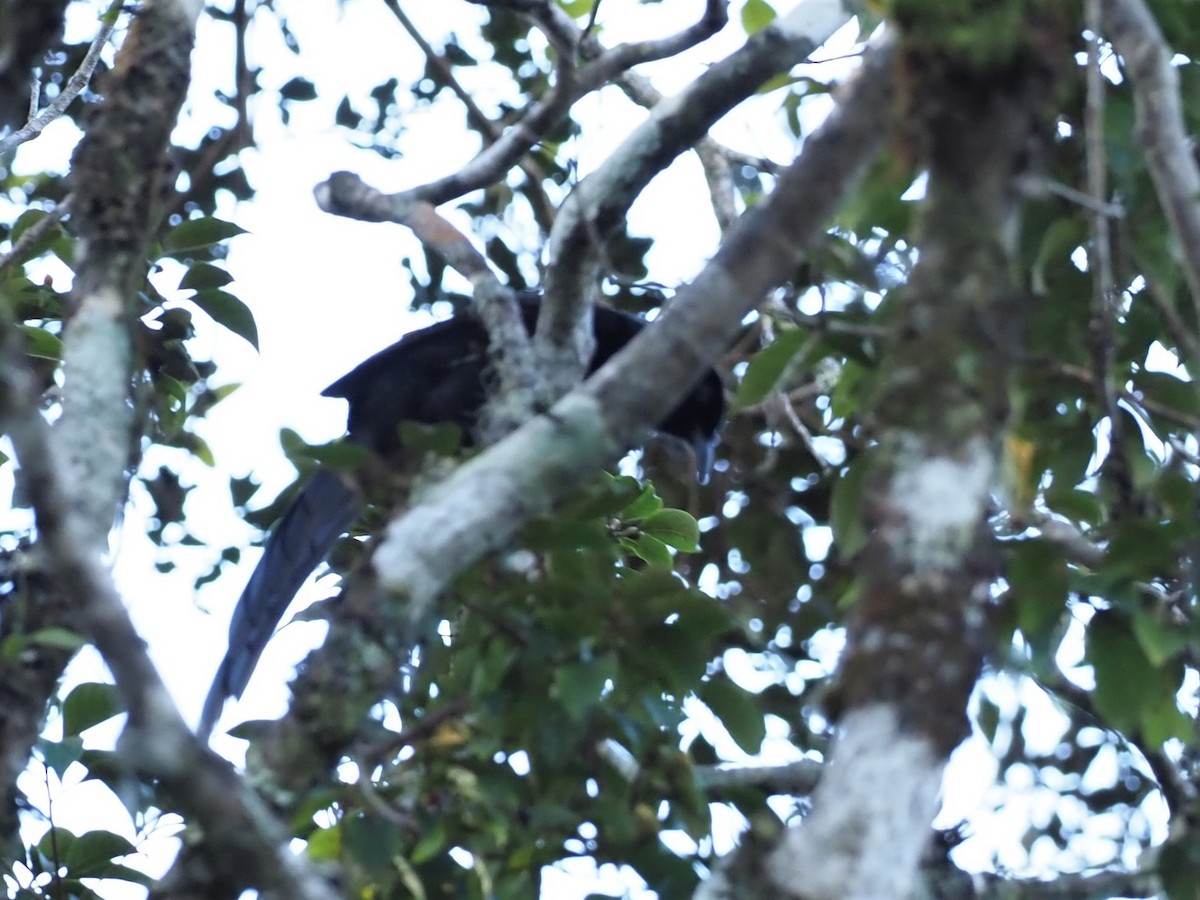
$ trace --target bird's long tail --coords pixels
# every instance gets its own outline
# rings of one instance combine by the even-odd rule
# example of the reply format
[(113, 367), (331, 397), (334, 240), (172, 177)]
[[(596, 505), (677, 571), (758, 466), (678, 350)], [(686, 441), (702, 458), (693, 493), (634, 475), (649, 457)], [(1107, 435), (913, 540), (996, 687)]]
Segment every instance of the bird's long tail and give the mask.
[(360, 494), (335, 473), (323, 470), (315, 474), (269, 536), (263, 555), (245, 588), (231, 619), (228, 650), (219, 668), (203, 708), (198, 733), (202, 740), (207, 740), (228, 699), (241, 695), (266, 645), (295, 595), (308, 576), (326, 556), (340, 535), (352, 525), (361, 507)]

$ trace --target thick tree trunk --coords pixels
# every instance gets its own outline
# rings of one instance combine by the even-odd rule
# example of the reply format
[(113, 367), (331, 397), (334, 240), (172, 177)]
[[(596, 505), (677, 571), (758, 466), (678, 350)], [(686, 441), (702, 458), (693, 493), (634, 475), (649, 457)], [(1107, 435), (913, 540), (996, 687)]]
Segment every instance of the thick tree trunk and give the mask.
[[(967, 733), (966, 705), (981, 668), (986, 604), (998, 570), (985, 527), (989, 498), (999, 469), (1010, 369), (1018, 358), (1020, 303), (1008, 273), (1014, 224), (1015, 180), (1038, 125), (1037, 112), (1049, 84), (1046, 65), (1025, 41), (1047, 37), (1035, 30), (995, 42), (1009, 57), (982, 62), (978, 47), (952, 55), (934, 45), (942, 22), (911, 22), (895, 79), (909, 88), (906, 140), (916, 143), (929, 178), (923, 213), (919, 261), (907, 290), (889, 299), (892, 326), (869, 414), (881, 437), (864, 462), (868, 467), (862, 500), (867, 538), (858, 562), (861, 584), (833, 708), (839, 731), (807, 819), (752, 866), (740, 865), (763, 890), (811, 900), (847, 900), (910, 896), (915, 892), (947, 758)], [(724, 891), (744, 897), (749, 880), (726, 871)]]

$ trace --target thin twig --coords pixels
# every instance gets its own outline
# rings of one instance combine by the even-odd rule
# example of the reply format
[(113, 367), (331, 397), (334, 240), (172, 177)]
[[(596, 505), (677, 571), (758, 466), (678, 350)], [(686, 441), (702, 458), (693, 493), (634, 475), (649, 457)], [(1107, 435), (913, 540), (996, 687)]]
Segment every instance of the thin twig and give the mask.
[(1094, 570), (1100, 569), (1105, 556), (1105, 547), (1094, 542), (1074, 524), (1045, 512), (1033, 510), (1031, 523), (1039, 530), (1042, 538), (1059, 549), (1067, 560)]
[(1090, 194), (1039, 173), (1025, 172), (1018, 175), (1015, 180), (1014, 185), (1025, 197), (1038, 198), (1049, 195), (1058, 196), (1088, 211), (1102, 214), (1110, 218), (1124, 218), (1126, 209), (1118, 202), (1106, 200), (1099, 201)]
[[(728, 0), (707, 0), (705, 10), (699, 20), (676, 34), (665, 38), (622, 44), (597, 54), (591, 62), (588, 78), (603, 83), (610, 81), (613, 77), (638, 65), (675, 56), (700, 43), (718, 32), (727, 22)], [(593, 36), (588, 42), (596, 40)]]
[(1146, 293), (1165, 323), (1178, 350), (1184, 354), (1189, 368), (1200, 361), (1200, 343), (1192, 328), (1183, 320), (1171, 299), (1167, 297), (1158, 279), (1143, 276), (1146, 282)]
[(1107, 156), (1105, 144), (1105, 80), (1101, 71), (1101, 17), (1100, 0), (1085, 0), (1086, 29), (1090, 32), (1087, 48), (1085, 119), (1085, 140), (1087, 192), (1092, 201), (1088, 214), (1091, 242), (1088, 258), (1093, 291), (1092, 312), (1089, 334), (1096, 387), (1109, 421), (1111, 447), (1101, 473), (1115, 488), (1118, 510), (1128, 509), (1132, 501), (1133, 486), (1123, 440), (1124, 426), (1112, 377), (1115, 348), (1114, 322), (1118, 312), (1115, 306), (1116, 292), (1111, 253), (1110, 219), (1100, 209), (1107, 196)]
[(27, 228), (13, 244), (8, 253), (0, 255), (0, 271), (10, 267), (21, 260), (24, 255), (50, 228), (63, 219), (68, 212), (71, 196), (67, 195), (52, 209), (42, 218)]
[(23, 127), (0, 139), (0, 156), (7, 154), (18, 146), (35, 138), (52, 122), (61, 116), (66, 109), (87, 85), (97, 65), (104, 46), (115, 27), (117, 15), (123, 0), (115, 0), (102, 18), (100, 29), (79, 67), (56, 98), (38, 114), (30, 119)]
[(37, 114), (41, 99), (41, 89), (40, 70), (37, 70), (31, 80), (29, 102), (27, 119), (33, 119)]
[[(408, 197), (440, 204), (492, 183), (507, 171), (565, 117), (572, 105), (582, 97), (608, 84), (624, 71), (636, 65), (682, 51), (704, 39), (720, 27), (715, 8), (727, 6), (726, 0), (709, 0), (702, 18), (673, 37), (627, 45), (605, 50), (593, 36), (585, 37), (573, 20), (556, 4), (541, 0), (469, 0), (479, 5), (509, 8), (531, 16), (558, 52), (555, 89), (529, 107), (517, 122), (456, 173), (406, 191)], [(577, 54), (590, 62), (576, 71), (573, 65)]]
[[(533, 363), (529, 339), (519, 317), (512, 292), (501, 283), (482, 254), (474, 247), (469, 238), (438, 213), (432, 204), (419, 200), (405, 199), (404, 195), (386, 195), (365, 183), (355, 173), (339, 172), (313, 190), (319, 207), (327, 212), (368, 221), (390, 221), (409, 227), (424, 247), (436, 254), (472, 284), (477, 309), (494, 346), (504, 349), (496, 361), (500, 381), (515, 398), (524, 397), (531, 409), (542, 391), (533, 375), (537, 370)], [(488, 415), (483, 428), (505, 431), (510, 427)]]
[(1091, 33), (1087, 48), (1085, 126), (1087, 194), (1091, 202), (1088, 209), (1092, 238), (1090, 266), (1093, 270), (1097, 308), (1097, 312), (1109, 317), (1114, 287), (1109, 218), (1102, 210), (1107, 204), (1107, 159), (1104, 124), (1105, 108), (1105, 79), (1101, 71), (1100, 0), (1086, 0), (1086, 27)]
[[(695, 766), (692, 771), (701, 790), (711, 793), (732, 789), (759, 788), (778, 794), (806, 794), (812, 791), (824, 766), (815, 760), (804, 759), (785, 763), (764, 765), (739, 765)], [(596, 744), (597, 755), (608, 764), (627, 782), (634, 782), (641, 774), (642, 768), (629, 750), (615, 740), (606, 739)]]
[(423, 244), (442, 258), (454, 269), (474, 284), (495, 278), (486, 260), (473, 246), (468, 238), (438, 213), (433, 204), (405, 195), (388, 195), (368, 185), (355, 173), (337, 172), (313, 190), (318, 204), (323, 211), (364, 221), (391, 222), (408, 226)]
[[(1166, 405), (1136, 394), (1129, 390), (1122, 388), (1118, 393), (1119, 399), (1135, 409), (1143, 410), (1195, 432), (1200, 431), (1200, 418), (1182, 413)], [(1094, 373), (1080, 366), (1066, 363), (1053, 362), (1048, 364), (1053, 372), (1094, 388), (1096, 384), (1096, 377)]]
[[(730, 161), (733, 154), (707, 134), (695, 145), (695, 151), (701, 163), (709, 190), (712, 207), (720, 229), (724, 233), (736, 220), (738, 213), (732, 178)], [(664, 97), (646, 77), (634, 72), (625, 72), (616, 83), (631, 101), (647, 109), (653, 109)]]
[[(516, 528), (557, 502), (617, 451), (640, 438), (646, 424), (665, 416), (741, 328), (743, 318), (774, 287), (787, 279), (882, 144), (886, 132), (880, 125), (894, 108), (894, 44), (887, 38), (865, 59), (861, 73), (829, 118), (806, 142), (801, 158), (781, 177), (774, 191), (740, 219), (711, 262), (669, 307), (661, 320), (645, 328), (621, 354), (554, 408), (465, 463), (410, 505), (401, 517), (391, 522), (377, 545), (365, 579), (358, 580), (331, 621), (327, 640), (294, 683), (293, 712), (270, 730), (264, 741), (284, 789), (295, 792), (312, 782), (311, 762), (287, 763), (318, 729), (323, 753), (335, 757), (358, 739), (359, 717), (346, 711), (368, 710), (395, 682), (395, 652), (425, 633), (444, 587), (459, 571), (510, 540)], [(657, 153), (649, 163), (640, 161), (638, 141), (605, 162), (635, 179), (603, 212), (619, 211), (673, 155), (692, 145), (715, 103), (736, 103), (777, 66), (810, 51), (822, 35), (797, 33), (799, 23), (789, 31), (764, 29), (762, 38), (708, 71), (675, 107), (676, 115), (691, 114), (684, 122), (661, 113), (646, 127), (656, 139)], [(335, 685), (342, 686), (337, 722), (319, 712), (315, 699)], [(588, 192), (612, 187), (603, 179)], [(537, 466), (516, 464), (535, 458)], [(770, 239), (786, 232), (788, 241)]]
[[(475, 102), (473, 97), (462, 86), (445, 57), (430, 44), (400, 6), (398, 0), (385, 0), (385, 4), (409, 36), (419, 47), (440, 82), (452, 92), (466, 110), (468, 124), (480, 134), (487, 145), (494, 145), (503, 136), (503, 129), (489, 118)], [(526, 152), (516, 162), (526, 176), (535, 217), (545, 233), (553, 226), (554, 210), (541, 182), (547, 176), (535, 159)]]
[(448, 720), (459, 718), (470, 710), (470, 699), (465, 697), (457, 697), (435, 710), (427, 712), (408, 727), (397, 733), (389, 733), (385, 739), (363, 748), (360, 758), (364, 760), (382, 760), (392, 757), (406, 746), (428, 739)]

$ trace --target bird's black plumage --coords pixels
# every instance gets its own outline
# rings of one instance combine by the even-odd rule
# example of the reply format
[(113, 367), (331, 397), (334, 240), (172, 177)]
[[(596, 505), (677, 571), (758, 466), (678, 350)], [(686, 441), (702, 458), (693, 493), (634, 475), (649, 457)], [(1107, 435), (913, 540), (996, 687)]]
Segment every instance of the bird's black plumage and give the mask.
[[(405, 420), (428, 424), (451, 423), (459, 425), (467, 442), (486, 398), (488, 332), (475, 315), (464, 314), (413, 333), (371, 357), (328, 387), (322, 394), (348, 400), (348, 438), (386, 458), (399, 449), (399, 424)], [(198, 734), (207, 737), (228, 698), (240, 696), (275, 628), (303, 582), (355, 520), (362, 504), (358, 492), (336, 473), (318, 470), (271, 532), (260, 561), (245, 588), (231, 620), (228, 651), (216, 674), (202, 713)], [(659, 431), (685, 440), (694, 448), (701, 477), (705, 477), (711, 464), (716, 435), (724, 410), (722, 384), (712, 369), (658, 426)], [(587, 372), (594, 372), (644, 327), (643, 320), (607, 307), (595, 307), (593, 320), (596, 347)], [(521, 295), (520, 306), (525, 327), (532, 334), (539, 311), (536, 296)]]

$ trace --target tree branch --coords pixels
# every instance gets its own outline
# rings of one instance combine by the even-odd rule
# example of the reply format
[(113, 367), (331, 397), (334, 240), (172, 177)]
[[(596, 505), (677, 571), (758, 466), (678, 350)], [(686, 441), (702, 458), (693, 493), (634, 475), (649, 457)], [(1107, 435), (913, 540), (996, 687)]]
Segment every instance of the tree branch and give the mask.
[(575, 70), (574, 61), (585, 36), (566, 13), (555, 4), (540, 0), (531, 2), (495, 3), (484, 0), (469, 0), (484, 6), (504, 6), (526, 14), (535, 20), (559, 53), (556, 82), (552, 91), (529, 107), (516, 124), (508, 128), (466, 165), (451, 175), (408, 190), (396, 196), (424, 200), (437, 205), (495, 182), (522, 159), (535, 144), (558, 123), (577, 100), (608, 83), (621, 72), (633, 66), (681, 51), (705, 38), (723, 25), (725, 0), (708, 0), (705, 12), (700, 21), (672, 38), (623, 46), (605, 52), (597, 42), (586, 47), (591, 62), (581, 69)]
[(1004, 326), (1019, 317), (1021, 292), (1012, 281), (1013, 229), (1018, 196), (1013, 184), (1036, 134), (1055, 66), (1043, 60), (1044, 47), (1063, 43), (1053, 25), (1028, 12), (1028, 21), (987, 37), (987, 46), (1005, 54), (981, 67), (975, 46), (958, 39), (962, 12), (927, 4), (904, 19), (902, 73), (914, 80), (905, 88), (923, 102), (904, 122), (929, 177), (918, 228), (918, 262), (890, 319), (896, 329), (884, 345), (868, 416), (880, 440), (869, 456), (860, 508), (863, 540), (857, 556), (854, 610), (829, 714), (839, 727), (808, 816), (765, 855), (765, 873), (744, 892), (817, 900), (864, 900), (882, 895), (908, 898), (916, 892), (947, 757), (968, 733), (966, 707), (982, 666), (986, 599), (998, 571), (986, 522), (1006, 421), (1016, 338)]
[[(821, 775), (824, 766), (815, 760), (803, 759), (786, 763), (766, 765), (734, 765), (696, 766), (693, 770), (698, 787), (711, 796), (719, 796), (722, 792), (750, 788), (758, 788), (773, 794), (803, 795), (811, 792)], [(641, 773), (641, 767), (630, 751), (612, 739), (606, 739), (596, 745), (596, 754), (611, 766), (628, 782), (634, 782)]]
[(26, 119), (28, 114), (32, 70), (37, 66), (47, 50), (62, 34), (64, 13), (69, 0), (43, 0), (37, 3), (29, 3), (24, 0), (0, 0), (0, 19), (6, 27), (0, 35), (0, 128)]
[[(114, 676), (129, 718), (118, 747), (124, 763), (147, 780), (159, 780), (182, 811), (206, 832), (198, 850), (207, 862), (205, 884), (219, 895), (235, 895), (247, 883), (277, 886), (289, 896), (328, 900), (335, 896), (288, 847), (288, 835), (261, 801), (225, 762), (207, 750), (187, 728), (153, 665), (88, 534), (91, 529), (72, 507), (65, 486), (68, 482), (48, 429), (37, 409), (34, 381), (21, 360), (19, 333), (9, 325), (4, 333), (7, 364), (0, 382), (0, 414), (20, 460), (22, 483), (37, 514), (38, 550), (49, 560), (55, 594), (68, 599), (76, 618), (57, 621), (59, 627), (79, 627), (102, 653)], [(2, 758), (14, 758), (18, 748), (6, 744)]]
[(1200, 315), (1200, 174), (1180, 108), (1178, 72), (1171, 62), (1173, 55), (1144, 0), (1101, 0), (1103, 18), (1114, 46), (1124, 61), (1133, 91), (1137, 120), (1136, 136), (1143, 149), (1159, 199), (1179, 246), (1185, 275), (1198, 319)]
[(470, 240), (441, 215), (432, 204), (400, 195), (386, 195), (365, 183), (355, 173), (337, 172), (313, 190), (319, 207), (324, 211), (366, 221), (389, 221), (409, 227), (424, 246), (439, 256), (473, 284), (476, 311), (487, 329), (502, 393), (506, 400), (503, 410), (488, 406), (475, 437), (485, 444), (510, 431), (536, 409), (545, 407), (551, 401), (546, 385), (534, 363), (530, 341), (517, 308), (512, 291), (503, 285), (493, 273), (486, 259), (475, 249)]
[[(695, 144), (695, 150), (703, 168), (716, 220), (722, 233), (726, 232), (737, 219), (736, 196), (732, 181), (730, 164), (731, 152), (715, 141), (711, 136), (706, 135)], [(650, 110), (663, 100), (663, 96), (648, 79), (629, 71), (620, 78), (618, 84), (626, 95), (635, 103)]]
[(68, 195), (43, 217), (23, 231), (19, 238), (13, 243), (8, 253), (0, 255), (0, 271), (23, 261), (24, 254), (40, 240), (45, 233), (67, 215), (70, 209), (70, 195)]
[[(111, 522), (124, 503), (125, 472), (135, 448), (131, 392), (130, 304), (145, 276), (145, 249), (158, 219), (154, 210), (163, 192), (167, 147), (190, 80), (189, 62), (195, 26), (203, 4), (197, 0), (147, 0), (133, 20), (97, 113), (75, 153), (72, 170), (74, 223), (84, 243), (64, 345), (63, 415), (52, 432), (42, 420), (15, 329), (8, 328), (0, 403), (21, 466), (22, 482), (35, 509), (39, 552), (45, 554), (55, 589), (70, 599), (69, 615), (58, 626), (80, 630), (99, 650), (113, 674), (129, 719), (119, 744), (122, 761), (148, 781), (158, 780), (180, 809), (207, 833), (201, 851), (210, 896), (237, 894), (247, 878), (277, 888), (289, 896), (329, 900), (335, 895), (288, 848), (287, 833), (225, 763), (206, 750), (190, 733), (157, 674), (115, 588), (104, 561)], [(4, 748), (9, 755), (27, 748)]]
[[(486, 116), (455, 76), (451, 65), (443, 54), (437, 52), (421, 33), (400, 6), (398, 0), (384, 0), (386, 4), (402, 27), (419, 47), (438, 80), (453, 93), (465, 109), (469, 125), (482, 135), (486, 145), (494, 144), (503, 135), (503, 129)], [(544, 232), (548, 232), (553, 224), (554, 211), (542, 185), (545, 173), (534, 158), (525, 153), (516, 162), (526, 177), (526, 184), (530, 192), (531, 205), (536, 219)]]
[[(572, 333), (577, 333), (597, 275), (602, 246), (649, 181), (676, 157), (704, 137), (711, 125), (758, 88), (764, 81), (802, 61), (850, 18), (849, 8), (835, 0), (804, 0), (791, 13), (751, 36), (741, 48), (706, 71), (680, 94), (658, 105), (597, 171), (583, 180), (561, 208), (549, 241), (545, 291), (551, 301), (542, 312), (534, 347), (543, 362), (556, 363), (557, 349), (570, 347)], [(582, 372), (583, 358), (575, 360), (574, 373)], [(565, 366), (547, 365), (551, 371), (562, 371)]]
[(974, 877), (979, 884), (975, 895), (978, 900), (1079, 900), (1083, 898), (1151, 898), (1159, 896), (1162, 889), (1157, 873), (1137, 871), (1127, 872), (1116, 871), (1093, 873), (1058, 873), (1053, 880), (1013, 879), (990, 875)]
[(113, 0), (101, 20), (101, 25), (77, 71), (73, 74), (54, 101), (34, 116), (21, 128), (0, 139), (0, 156), (7, 154), (21, 144), (36, 138), (50, 123), (59, 118), (87, 85), (99, 61), (101, 52), (116, 24), (118, 16), (123, 7), (123, 0)]

